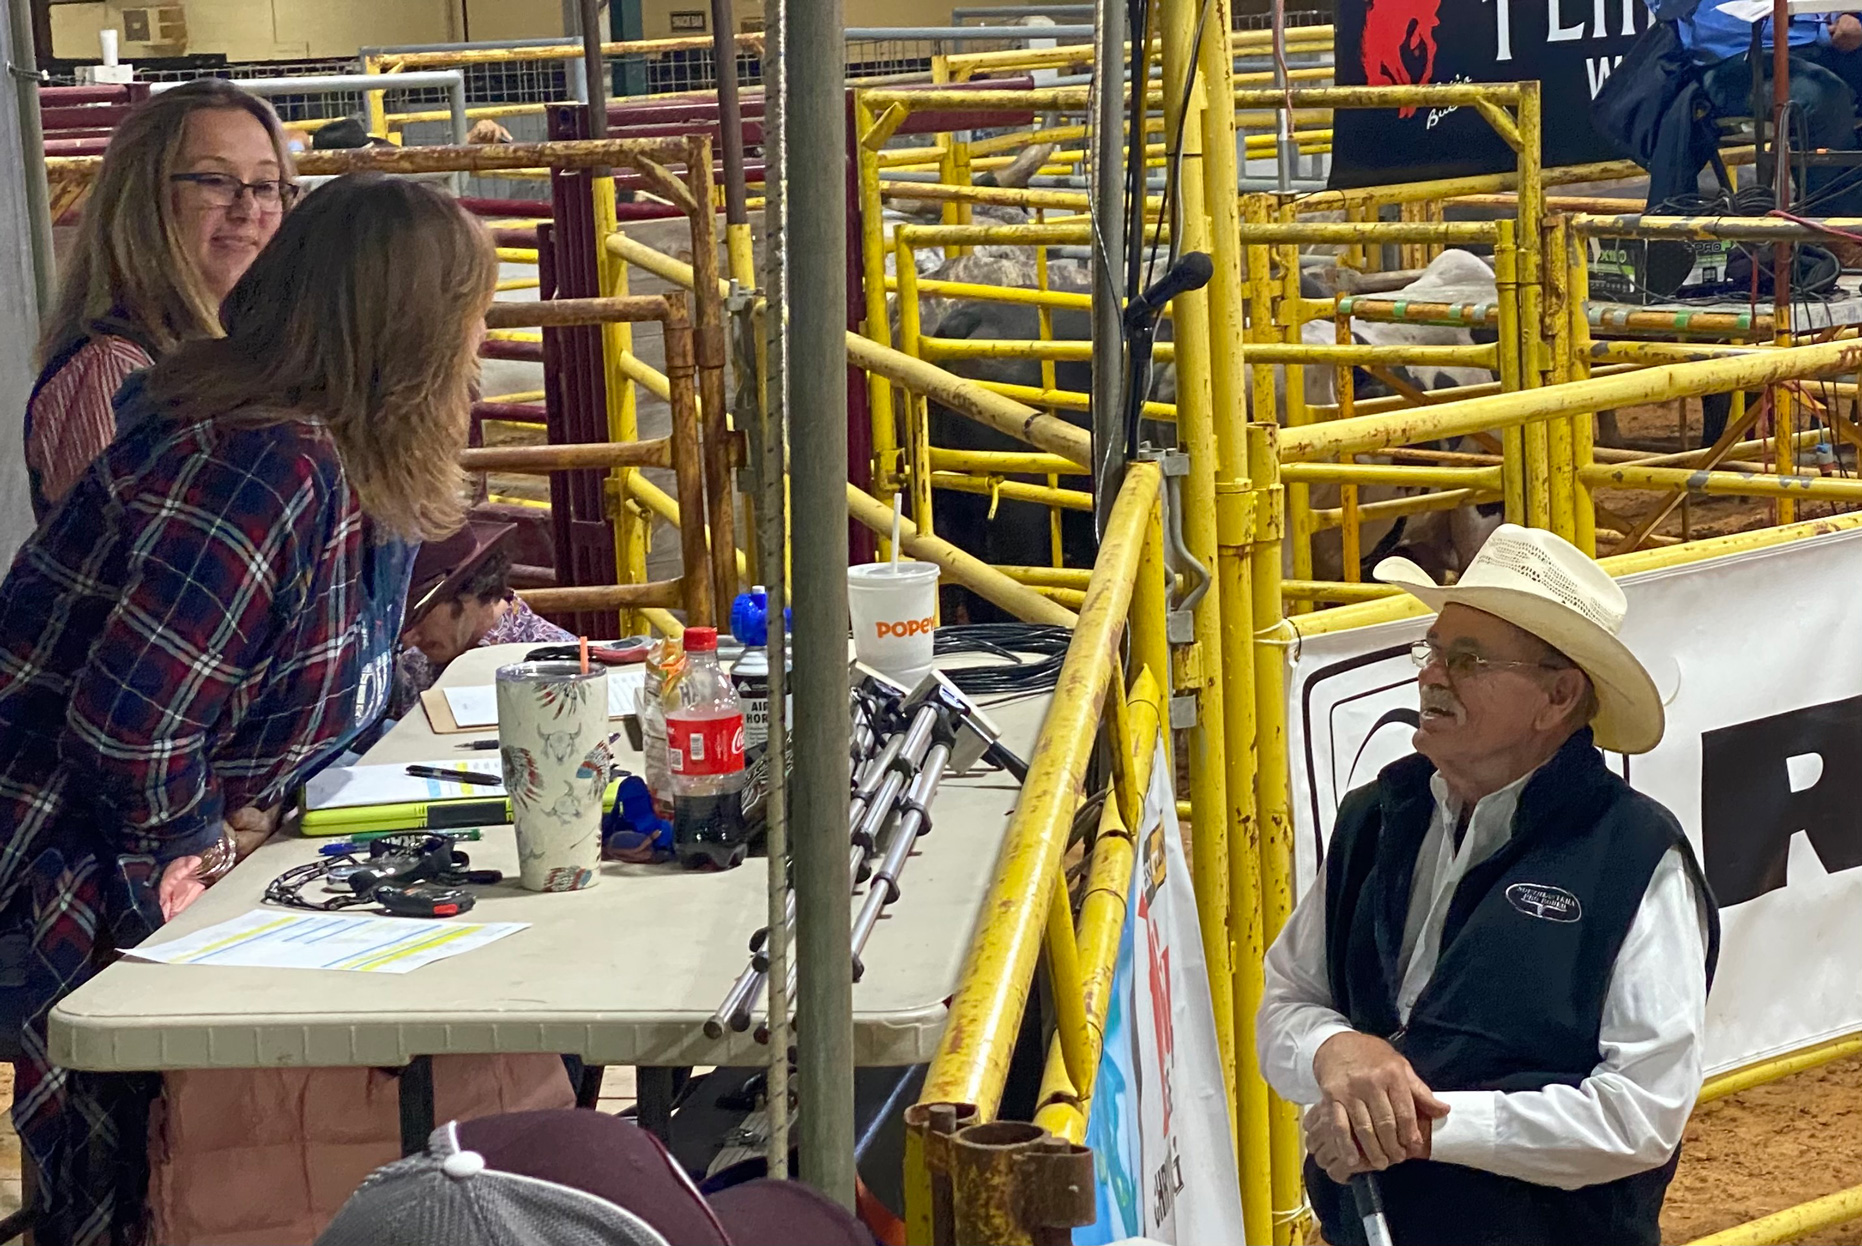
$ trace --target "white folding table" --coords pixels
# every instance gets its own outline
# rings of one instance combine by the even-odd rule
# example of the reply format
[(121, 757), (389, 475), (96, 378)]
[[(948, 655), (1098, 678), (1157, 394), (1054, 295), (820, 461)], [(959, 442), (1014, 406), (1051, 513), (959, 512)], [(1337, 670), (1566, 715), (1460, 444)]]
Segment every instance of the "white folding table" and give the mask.
[[(693, 1065), (759, 1065), (768, 1054), (747, 1032), (708, 1038), (702, 1030), (749, 959), (748, 940), (766, 921), (766, 874), (762, 857), (723, 874), (604, 862), (599, 884), (582, 892), (538, 895), (517, 887), (513, 831), (499, 825), (466, 847), (474, 868), (499, 868), (513, 881), (478, 889), (478, 905), (461, 920), (520, 921), (531, 926), (494, 943), (405, 974), (116, 962), (62, 1001), (50, 1015), (50, 1056), (64, 1067), (97, 1071), (330, 1066), (403, 1067), (403, 1139), (422, 1146), (432, 1119), (429, 1056), (466, 1053), (568, 1053), (597, 1066), (628, 1064), (642, 1068), (642, 1113), (647, 1114), (653, 1071)], [(1001, 771), (944, 780), (933, 806), (933, 823), (901, 876), (902, 897), (885, 911), (862, 956), (866, 971), (854, 990), (855, 1060), (861, 1066), (909, 1066), (931, 1058), (1019, 788)], [(150, 940), (158, 944), (250, 911), (274, 877), (317, 856), (319, 840), (283, 834), (262, 847)], [(436, 735), (417, 707), (366, 754), (370, 764), (484, 757), (453, 746), (495, 733)], [(1029, 755), (1050, 698), (1042, 695), (989, 707), (1007, 748)], [(447, 667), (439, 686), (482, 685), (531, 646), (477, 649)], [(638, 772), (639, 757), (620, 736), (619, 764)]]

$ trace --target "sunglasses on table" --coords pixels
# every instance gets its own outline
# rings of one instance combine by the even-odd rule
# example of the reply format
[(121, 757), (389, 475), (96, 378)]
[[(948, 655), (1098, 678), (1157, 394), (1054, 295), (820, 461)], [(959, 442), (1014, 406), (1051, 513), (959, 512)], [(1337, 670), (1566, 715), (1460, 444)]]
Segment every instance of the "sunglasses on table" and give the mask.
[(193, 172), (172, 175), (170, 180), (175, 183), (192, 185), (207, 204), (216, 207), (232, 207), (245, 193), (250, 193), (255, 206), (262, 211), (282, 211), (290, 206), (298, 196), (299, 189), (296, 183), (280, 179), (245, 182), (231, 175), (211, 172)]

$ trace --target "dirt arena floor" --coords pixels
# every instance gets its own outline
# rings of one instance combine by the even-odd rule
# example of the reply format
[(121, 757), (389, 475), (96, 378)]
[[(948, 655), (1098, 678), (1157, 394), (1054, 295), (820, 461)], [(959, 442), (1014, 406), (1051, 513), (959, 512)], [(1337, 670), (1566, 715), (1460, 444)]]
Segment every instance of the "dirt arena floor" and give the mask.
[[(1850, 1058), (1697, 1109), (1686, 1131), (1682, 1160), (1663, 1217), (1663, 1242), (1681, 1243), (1862, 1183), (1862, 1058)], [(1862, 1246), (1861, 1219), (1801, 1239), (1824, 1246)]]

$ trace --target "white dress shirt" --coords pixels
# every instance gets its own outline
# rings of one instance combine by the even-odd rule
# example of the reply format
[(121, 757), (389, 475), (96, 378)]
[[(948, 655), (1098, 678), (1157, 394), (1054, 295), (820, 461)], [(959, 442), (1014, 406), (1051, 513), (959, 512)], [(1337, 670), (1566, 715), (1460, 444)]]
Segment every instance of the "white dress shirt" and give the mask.
[[(1615, 1180), (1664, 1163), (1678, 1144), (1702, 1083), (1700, 1040), (1705, 1016), (1706, 897), (1694, 885), (1677, 847), (1660, 858), (1616, 961), (1602, 1009), (1598, 1064), (1579, 1085), (1510, 1092), (1437, 1092), (1451, 1112), (1433, 1126), (1431, 1158), (1565, 1190)], [(1325, 954), (1325, 878), (1323, 868), (1266, 955), (1264, 999), (1257, 1020), (1257, 1050), (1266, 1081), (1287, 1101), (1309, 1106), (1322, 1098), (1314, 1071), (1314, 1056), (1327, 1038), (1353, 1027), (1333, 1006)], [(1517, 801), (1529, 775), (1477, 802), (1458, 850), (1451, 835), (1461, 811), (1439, 774), (1432, 778), (1435, 812), (1418, 852), (1401, 952), (1402, 979), (1396, 1002), (1403, 1023), (1434, 971), (1450, 902), (1464, 874), (1508, 842)]]

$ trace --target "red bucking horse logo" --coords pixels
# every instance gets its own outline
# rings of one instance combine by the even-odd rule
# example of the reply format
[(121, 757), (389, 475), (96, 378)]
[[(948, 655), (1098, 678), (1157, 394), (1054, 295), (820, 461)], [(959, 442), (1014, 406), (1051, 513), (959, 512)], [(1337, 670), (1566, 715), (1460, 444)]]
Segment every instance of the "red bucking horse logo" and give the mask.
[[(1439, 0), (1369, 0), (1361, 36), (1361, 58), (1367, 85), (1419, 85), (1431, 82), (1437, 51), (1436, 33), (1439, 22)], [(1399, 117), (1408, 118), (1417, 112), (1416, 106), (1399, 109)]]

